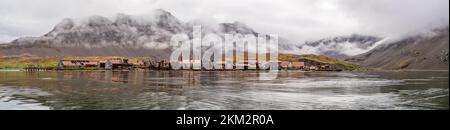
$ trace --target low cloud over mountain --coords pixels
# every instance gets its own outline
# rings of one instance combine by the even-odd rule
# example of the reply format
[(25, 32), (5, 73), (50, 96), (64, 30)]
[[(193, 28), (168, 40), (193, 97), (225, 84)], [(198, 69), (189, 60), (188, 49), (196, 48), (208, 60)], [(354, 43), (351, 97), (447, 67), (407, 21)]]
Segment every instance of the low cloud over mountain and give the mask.
[(382, 38), (371, 36), (358, 35), (354, 34), (355, 35), (348, 36), (336, 37), (323, 39), (316, 41), (311, 42), (307, 42), (297, 47), (300, 49), (299, 52), (305, 54), (321, 54), (340, 59), (345, 59), (368, 51), (377, 45), (379, 45), (375, 43), (382, 41)]
[[(26, 37), (17, 39), (7, 44), (0, 46), (0, 55), (6, 56), (27, 54), (41, 56), (62, 56), (66, 55), (77, 56), (150, 56), (167, 58), (173, 48), (170, 44), (171, 37), (177, 34), (186, 34), (192, 38), (193, 25), (201, 25), (203, 34), (213, 33), (223, 37), (226, 34), (250, 34), (256, 36), (260, 34), (245, 24), (238, 22), (229, 23), (209, 24), (197, 21), (193, 21), (185, 23), (179, 20), (170, 13), (161, 9), (153, 11), (145, 16), (137, 16), (122, 14), (117, 14), (114, 18), (110, 18), (99, 16), (92, 16), (80, 19), (64, 19), (54, 27), (51, 31), (40, 37)], [(280, 50), (289, 50), (293, 44), (283, 38), (280, 38)]]

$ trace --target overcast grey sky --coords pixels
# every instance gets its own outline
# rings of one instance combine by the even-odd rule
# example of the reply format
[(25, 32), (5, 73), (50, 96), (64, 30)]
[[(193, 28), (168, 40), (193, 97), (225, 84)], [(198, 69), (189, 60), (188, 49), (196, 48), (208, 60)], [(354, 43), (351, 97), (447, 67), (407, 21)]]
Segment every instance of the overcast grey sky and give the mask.
[(98, 15), (110, 17), (118, 13), (123, 13), (133, 15), (143, 15), (155, 9), (161, 8), (170, 12), (182, 21), (186, 22), (195, 19), (203, 19), (214, 22), (228, 22), (239, 21), (245, 23), (259, 32), (266, 33), (276, 33), (295, 42), (310, 40), (341, 35), (348, 35), (355, 33), (388, 37), (399, 37), (441, 26), (448, 26), (449, 20), (449, 0), (0, 0), (0, 42), (10, 41), (18, 37), (29, 36), (40, 36), (51, 30), (54, 26), (64, 18), (73, 18), (77, 19), (93, 15)]

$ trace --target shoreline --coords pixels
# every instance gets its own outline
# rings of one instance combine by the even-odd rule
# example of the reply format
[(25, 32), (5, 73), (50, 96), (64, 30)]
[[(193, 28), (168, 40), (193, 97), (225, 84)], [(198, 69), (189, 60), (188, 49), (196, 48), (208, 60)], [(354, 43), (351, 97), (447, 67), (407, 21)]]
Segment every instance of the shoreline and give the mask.
[(432, 69), (428, 70), (416, 69), (412, 69), (396, 70), (383, 70), (373, 69), (375, 70), (371, 70), (367, 72), (421, 72), (419, 71), (428, 72), (437, 72), (450, 71), (448, 70), (442, 70)]
[(0, 72), (14, 72), (23, 71), (21, 69), (0, 69)]
[[(122, 72), (129, 71), (138, 71), (142, 72), (153, 71), (181, 71), (204, 72), (233, 72), (237, 71), (246, 72), (268, 72), (271, 70), (160, 70), (142, 69), (122, 70), (112, 70), (93, 69), (91, 70), (87, 69), (83, 69), (63, 70), (55, 70), (35, 71), (27, 71), (23, 69), (0, 69), (0, 72), (50, 72), (69, 71), (67, 72), (74, 71), (93, 71), (91, 72), (98, 71), (124, 71)], [(381, 70), (377, 69), (363, 70), (356, 70), (350, 71), (346, 70), (338, 71), (311, 71), (287, 69), (288, 70), (283, 69), (277, 71), (287, 71), (306, 72), (441, 72), (450, 71), (448, 70), (423, 70), (417, 69), (399, 70)]]

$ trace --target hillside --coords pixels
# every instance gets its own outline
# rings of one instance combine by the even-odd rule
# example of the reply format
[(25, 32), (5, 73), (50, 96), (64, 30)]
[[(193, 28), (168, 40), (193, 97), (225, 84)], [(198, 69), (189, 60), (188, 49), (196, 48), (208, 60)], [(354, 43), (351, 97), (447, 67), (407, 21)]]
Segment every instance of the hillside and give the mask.
[[(58, 63), (61, 58), (62, 57), (52, 56), (48, 56), (42, 57), (26, 55), (22, 55), (20, 56), (4, 57), (0, 57), (0, 69), (21, 69), (32, 66), (32, 67), (49, 68), (53, 68), (57, 67)], [(146, 57), (127, 57), (107, 56), (66, 56), (68, 57), (64, 57), (64, 59), (73, 59), (94, 60), (105, 60), (117, 58), (124, 58), (129, 59), (129, 63), (137, 62), (137, 60), (143, 60), (148, 58)]]
[(448, 59), (449, 55), (449, 28), (448, 27), (444, 28), (435, 30), (426, 36), (415, 36), (409, 37), (399, 41), (388, 44), (383, 44), (368, 52), (351, 58), (346, 60), (347, 61), (357, 63), (366, 66), (379, 69), (397, 69), (420, 70), (449, 70), (449, 63)]
[(354, 34), (353, 35), (328, 38), (322, 39), (315, 41), (308, 41), (301, 45), (297, 46), (303, 54), (314, 54), (325, 55), (334, 58), (343, 60), (351, 57), (365, 52), (374, 47), (376, 43), (384, 39), (378, 37)]
[[(172, 36), (176, 34), (186, 34), (192, 39), (193, 25), (202, 25), (202, 32), (218, 34), (220, 36), (231, 33), (250, 34), (257, 35), (258, 33), (248, 26), (240, 22), (226, 23), (222, 23), (211, 25), (198, 22), (183, 22), (179, 20), (169, 12), (160, 9), (155, 11), (151, 14), (144, 16), (137, 16), (122, 14), (117, 14), (114, 18), (110, 18), (99, 16), (93, 16), (81, 19), (64, 19), (45, 35), (38, 37), (25, 37), (14, 40), (11, 43), (0, 44), (0, 56), (16, 56), (26, 54), (37, 56), (114, 56), (137, 57), (149, 57), (168, 58), (173, 48), (169, 43)], [(280, 37), (279, 48), (287, 50), (291, 48), (288, 40)]]
[(318, 64), (330, 65), (336, 68), (338, 68), (344, 70), (348, 70), (352, 71), (359, 70), (366, 70), (368, 69), (363, 66), (361, 66), (353, 63), (332, 58), (322, 55), (307, 54), (303, 55), (284, 54), (279, 54), (279, 61), (310, 61), (315, 63)]
[[(36, 67), (48, 68), (52, 68), (57, 67), (59, 59), (62, 57), (52, 56), (40, 57), (28, 55), (22, 55), (20, 56), (4, 57), (0, 57), (0, 69), (20, 69), (31, 66)], [(281, 54), (279, 56), (279, 61), (308, 61), (318, 65), (322, 64), (325, 65), (330, 65), (336, 68), (344, 70), (351, 70), (349, 71), (358, 70), (366, 70), (366, 68), (352, 63), (331, 58), (321, 55), (315, 55), (311, 54), (305, 55)], [(75, 56), (67, 57), (67, 56), (63, 59), (75, 59), (98, 60), (105, 60), (115, 58), (127, 58), (131, 62), (139, 60), (147, 59), (147, 57), (123, 57), (101, 56)]]
[(169, 13), (163, 10), (155, 10), (151, 15), (140, 17), (122, 14), (118, 14), (113, 18), (108, 18), (100, 16), (93, 16), (81, 19), (65, 19), (55, 26), (51, 31), (44, 35), (39, 37), (25, 37), (14, 40), (11, 42), (0, 46), (0, 55), (7, 56), (15, 56), (25, 54), (37, 56), (147, 56), (168, 57), (171, 49), (165, 42), (169, 41), (171, 36), (176, 33), (185, 32), (185, 25)]

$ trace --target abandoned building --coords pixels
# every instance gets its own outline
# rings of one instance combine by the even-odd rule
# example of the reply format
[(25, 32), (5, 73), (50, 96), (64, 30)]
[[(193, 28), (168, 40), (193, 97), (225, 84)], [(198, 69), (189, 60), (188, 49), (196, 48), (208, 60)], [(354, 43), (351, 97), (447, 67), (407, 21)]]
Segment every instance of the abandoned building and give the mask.
[(291, 62), (289, 66), (290, 69), (303, 69), (305, 67), (305, 63), (303, 62)]
[(152, 70), (168, 70), (172, 69), (170, 63), (170, 61), (166, 60), (148, 60), (145, 66), (147, 67), (145, 68), (148, 68)]
[[(310, 60), (283, 61), (270, 61), (264, 64), (259, 62), (256, 60), (241, 60), (236, 62), (232, 61), (222, 61), (212, 62), (210, 67), (213, 67), (210, 69), (206, 69), (202, 64), (201, 60), (186, 60), (184, 61), (178, 61), (182, 68), (186, 68), (186, 70), (267, 70), (270, 69), (269, 65), (278, 65), (278, 70), (293, 70), (316, 71), (333, 71), (342, 70), (339, 65), (333, 65)], [(82, 69), (88, 69), (86, 68), (95, 69), (118, 70), (144, 69), (153, 70), (172, 70), (171, 64), (169, 60), (157, 60), (148, 58), (144, 60), (136, 59), (131, 60), (123, 58), (112, 58), (114, 59), (102, 60), (96, 60), (74, 59), (64, 59), (59, 61), (57, 69), (61, 70)]]
[(110, 59), (109, 61), (111, 62), (112, 68), (113, 69), (131, 69), (133, 65), (128, 63), (128, 59), (116, 58), (114, 59)]
[(282, 69), (289, 69), (289, 66), (291, 62), (285, 61), (283, 61), (279, 63), (279, 68)]
[(58, 64), (58, 69), (75, 69), (91, 67), (97, 67), (98, 65), (98, 61), (94, 60), (60, 60), (60, 62)]
[(103, 61), (99, 61), (98, 66), (98, 68), (111, 69), (112, 69), (112, 64), (111, 60), (105, 60)]
[[(128, 63), (128, 59), (116, 58), (115, 59), (101, 60), (102, 61), (96, 60), (74, 59), (63, 59), (59, 61), (58, 65), (58, 69), (62, 70), (75, 69), (84, 69), (88, 68), (103, 69), (130, 69), (136, 64), (132, 64)], [(144, 62), (137, 62), (137, 65), (140, 65)]]

